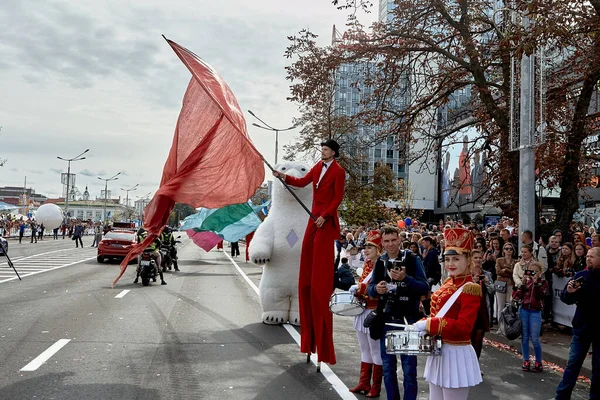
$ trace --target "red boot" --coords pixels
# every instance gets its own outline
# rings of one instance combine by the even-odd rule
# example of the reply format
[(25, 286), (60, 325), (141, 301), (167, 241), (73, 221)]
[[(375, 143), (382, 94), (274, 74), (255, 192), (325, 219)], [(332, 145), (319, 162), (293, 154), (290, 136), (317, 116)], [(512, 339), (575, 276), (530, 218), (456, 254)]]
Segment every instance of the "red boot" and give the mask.
[(371, 389), (367, 394), (366, 397), (369, 398), (378, 397), (380, 396), (382, 381), (383, 369), (382, 365), (376, 365), (375, 363), (373, 370), (373, 383)]
[(349, 390), (354, 393), (361, 393), (363, 394), (369, 392), (371, 389), (370, 380), (371, 382), (371, 376), (373, 364), (362, 362), (361, 363), (359, 382), (357, 386)]

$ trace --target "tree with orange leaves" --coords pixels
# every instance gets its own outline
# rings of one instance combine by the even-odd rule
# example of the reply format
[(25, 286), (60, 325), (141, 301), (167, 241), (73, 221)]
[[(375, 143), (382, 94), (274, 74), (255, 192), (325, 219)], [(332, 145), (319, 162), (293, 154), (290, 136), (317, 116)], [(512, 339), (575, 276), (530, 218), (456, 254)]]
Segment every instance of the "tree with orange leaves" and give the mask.
[[(339, 8), (351, 10), (345, 42), (340, 45), (321, 48), (315, 45), (315, 36), (308, 30), (290, 38), (293, 42), (286, 54), (294, 60), (287, 70), (291, 86), (291, 100), (303, 105), (312, 104), (323, 86), (323, 76), (331, 78), (342, 64), (356, 64), (368, 66), (361, 77), (361, 87), (366, 88), (361, 97), (361, 111), (352, 117), (354, 125), (379, 126), (374, 142), (393, 134), (408, 146), (409, 162), (426, 165), (425, 161), (441, 155), (449, 145), (460, 143), (465, 128), (474, 128), (479, 134), (468, 143), (469, 153), (479, 151), (488, 154), (484, 185), (487, 190), (482, 190), (507, 216), (516, 217), (518, 208), (519, 157), (517, 152), (510, 152), (511, 112), (511, 67), (518, 65), (522, 54), (533, 54), (536, 49), (545, 48), (547, 83), (545, 117), (546, 142), (536, 148), (536, 163), (540, 170), (539, 181), (550, 187), (560, 187), (561, 194), (557, 217), (560, 226), (566, 229), (578, 205), (578, 193), (589, 166), (598, 162), (597, 156), (584, 140), (593, 132), (593, 120), (598, 114), (590, 109), (600, 76), (600, 2), (550, 2), (539, 0), (506, 2), (505, 9), (493, 11), (496, 1), (466, 0), (396, 0), (390, 21), (365, 28), (358, 21), (354, 12), (359, 9), (369, 9), (370, 2), (362, 0), (333, 1)], [(532, 20), (529, 30), (523, 29), (518, 19), (526, 13)], [(462, 91), (470, 91), (467, 103), (459, 103), (455, 97)], [(410, 97), (409, 104), (398, 106), (398, 96)], [(423, 151), (411, 151), (417, 139)], [(412, 82), (407, 88), (404, 83), (407, 75)], [(353, 136), (355, 132), (348, 130), (342, 134)], [(518, 99), (518, 81), (514, 82)]]

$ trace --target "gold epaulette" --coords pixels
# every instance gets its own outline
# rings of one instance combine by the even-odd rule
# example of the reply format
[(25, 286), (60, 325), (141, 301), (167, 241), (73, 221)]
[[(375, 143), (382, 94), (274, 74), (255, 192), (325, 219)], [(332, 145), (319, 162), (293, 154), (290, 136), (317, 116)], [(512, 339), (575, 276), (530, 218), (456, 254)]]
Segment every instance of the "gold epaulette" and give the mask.
[(466, 294), (473, 295), (481, 297), (483, 295), (481, 286), (479, 284), (472, 282), (468, 282), (463, 286), (463, 290), (462, 292)]

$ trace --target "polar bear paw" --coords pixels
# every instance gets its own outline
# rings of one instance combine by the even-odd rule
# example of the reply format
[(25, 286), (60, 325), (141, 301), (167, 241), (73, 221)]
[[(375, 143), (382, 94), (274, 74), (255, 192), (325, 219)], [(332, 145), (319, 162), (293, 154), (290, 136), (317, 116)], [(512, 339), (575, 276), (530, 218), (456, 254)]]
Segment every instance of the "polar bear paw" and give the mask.
[(250, 257), (253, 263), (259, 265), (263, 265), (270, 261), (271, 255), (269, 251), (268, 250), (258, 249), (258, 250), (250, 252)]
[(263, 312), (262, 315), (262, 322), (266, 324), (282, 324), (288, 321), (288, 312), (280, 311), (269, 311), (267, 312)]
[(289, 323), (296, 326), (300, 326), (300, 317), (298, 312), (293, 312), (292, 310), (289, 314)]

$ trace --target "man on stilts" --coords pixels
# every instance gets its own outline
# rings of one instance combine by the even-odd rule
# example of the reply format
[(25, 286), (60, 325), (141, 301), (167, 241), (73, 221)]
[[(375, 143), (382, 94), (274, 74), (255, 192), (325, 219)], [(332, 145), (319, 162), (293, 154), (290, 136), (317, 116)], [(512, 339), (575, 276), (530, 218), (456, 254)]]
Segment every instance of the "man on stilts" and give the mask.
[(335, 140), (329, 139), (321, 144), (321, 162), (317, 163), (303, 178), (295, 178), (275, 171), (273, 175), (281, 177), (290, 186), (303, 187), (312, 182), (313, 188), (312, 214), (317, 217), (316, 221), (309, 219), (302, 246), (299, 276), (299, 303), (301, 334), (301, 352), (308, 354), (318, 352), (318, 361), (335, 364), (336, 360), (333, 342), (333, 318), (328, 306), (333, 287), (334, 241), (339, 238), (340, 228), (337, 210), (343, 199), (346, 172), (335, 160), (339, 155), (339, 145)]

